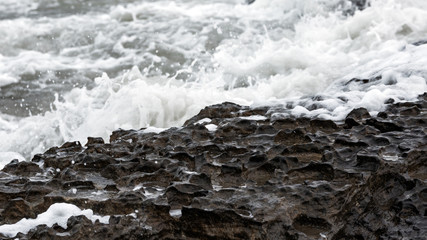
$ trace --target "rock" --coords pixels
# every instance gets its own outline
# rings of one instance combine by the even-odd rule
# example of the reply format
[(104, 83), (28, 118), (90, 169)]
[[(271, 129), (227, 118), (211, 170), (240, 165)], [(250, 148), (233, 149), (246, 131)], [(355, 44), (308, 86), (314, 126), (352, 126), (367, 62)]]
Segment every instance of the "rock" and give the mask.
[(250, 157), (247, 163), (245, 163), (245, 167), (248, 168), (254, 168), (260, 166), (268, 160), (267, 156), (264, 154), (262, 155), (255, 155)]
[(191, 175), (189, 182), (201, 187), (206, 190), (211, 190), (213, 189), (210, 177), (204, 173), (200, 173), (202, 174), (195, 175)]
[(367, 5), (367, 0), (350, 0), (350, 2), (354, 5), (360, 10), (364, 9)]
[(362, 170), (370, 171), (374, 172), (378, 169), (380, 165), (380, 161), (378, 157), (376, 156), (365, 155), (357, 154), (357, 163), (355, 167), (359, 168)]
[(373, 119), (368, 119), (366, 122), (366, 124), (374, 127), (381, 131), (382, 133), (394, 131), (403, 131), (403, 127), (398, 125), (398, 124), (391, 122), (377, 121), (379, 120)]
[(411, 44), (415, 46), (420, 46), (426, 44), (427, 44), (427, 40), (421, 40), (417, 41), (413, 43)]
[(12, 224), (17, 222), (23, 218), (35, 218), (36, 216), (30, 204), (22, 198), (16, 198), (8, 201), (8, 202), (4, 209), (1, 213), (2, 218), (6, 220), (5, 221), (1, 221), (1, 224)]
[(334, 143), (337, 144), (344, 146), (355, 147), (368, 147), (369, 145), (365, 142), (358, 140), (349, 139), (346, 137), (341, 137), (341, 136), (336, 138)]
[(278, 144), (291, 145), (301, 143), (310, 142), (311, 140), (305, 133), (302, 129), (299, 128), (291, 131), (286, 131), (282, 130), (277, 133), (274, 139), (274, 142)]
[(411, 116), (416, 116), (420, 114), (421, 113), (420, 109), (416, 106), (412, 106), (412, 107), (405, 108), (400, 111), (401, 116), (402, 115)]
[(377, 115), (378, 118), (383, 118), (384, 119), (388, 118), (388, 114), (384, 112), (379, 112)]
[(308, 236), (317, 238), (321, 235), (319, 234), (323, 232), (325, 233), (329, 231), (332, 227), (332, 225), (324, 219), (316, 217), (308, 217), (308, 216), (304, 214), (299, 214), (293, 221), (293, 227), (299, 231), (303, 232), (304, 233)]
[(88, 138), (87, 142), (85, 146), (87, 146), (99, 144), (104, 144), (104, 140), (102, 138), (98, 137), (94, 138), (95, 137), (88, 137)]
[(288, 165), (285, 157), (277, 156), (257, 168), (260, 170), (261, 170), (273, 173), (274, 172), (277, 170), (280, 170), (284, 172), (287, 172), (288, 168)]
[(34, 176), (43, 172), (41, 168), (40, 168), (38, 164), (31, 162), (21, 161), (23, 162), (13, 161), (12, 161), (4, 167), (2, 171), (5, 172), (16, 175), (23, 176), (27, 177)]
[(67, 181), (69, 182), (64, 182), (63, 187), (63, 189), (68, 190), (72, 188), (79, 190), (86, 189), (95, 189), (93, 182), (89, 181)]
[(334, 122), (330, 120), (314, 119), (315, 120), (311, 120), (310, 123), (311, 128), (315, 131), (332, 132), (336, 131), (338, 128), (338, 127)]
[(360, 120), (364, 119), (369, 118), (371, 117), (367, 109), (363, 108), (356, 108), (358, 109), (354, 109), (346, 116), (346, 120), (347, 118), (351, 118), (355, 120)]
[(262, 224), (249, 218), (242, 217), (234, 211), (230, 210), (215, 210), (211, 211), (194, 208), (188, 208), (184, 207), (182, 210), (181, 225), (183, 233), (184, 231), (185, 236), (198, 239), (208, 239), (212, 238), (227, 239), (264, 239), (266, 234), (262, 228)]
[(310, 164), (304, 167), (300, 168), (292, 169), (288, 171), (288, 175), (290, 179), (292, 179), (295, 184), (297, 182), (300, 183), (307, 180), (315, 181), (324, 180), (332, 181), (334, 177), (334, 170), (332, 166), (328, 164), (310, 163)]
[[(94, 222), (83, 216), (74, 216), (68, 219), (67, 227), (40, 225), (25, 234), (20, 233), (12, 238), (29, 239), (416, 239), (423, 239), (427, 232), (425, 226), (425, 203), (427, 199), (427, 151), (425, 129), (426, 125), (425, 114), (427, 94), (420, 96), (416, 102), (395, 103), (390, 101), (384, 111), (373, 117), (363, 108), (353, 109), (343, 122), (315, 119), (287, 117), (274, 113), (282, 109), (266, 107), (253, 108), (227, 103), (207, 107), (191, 119), (181, 128), (172, 128), (157, 134), (134, 130), (118, 130), (113, 132), (107, 144), (100, 138), (90, 138), (84, 147), (77, 142), (69, 142), (37, 155), (29, 162), (12, 161), (0, 173), (0, 224), (14, 223), (23, 218), (34, 218), (55, 203), (65, 202), (76, 205), (81, 209), (92, 209), (94, 214), (111, 216), (108, 223)], [(349, 84), (366, 84), (380, 80), (380, 76), (372, 79), (354, 79)], [(217, 126), (216, 131), (209, 131), (205, 126), (208, 122)]]
[(349, 129), (353, 128), (352, 127), (358, 126), (361, 124), (359, 123), (354, 119), (350, 117), (347, 117), (345, 120), (345, 124), (344, 128)]

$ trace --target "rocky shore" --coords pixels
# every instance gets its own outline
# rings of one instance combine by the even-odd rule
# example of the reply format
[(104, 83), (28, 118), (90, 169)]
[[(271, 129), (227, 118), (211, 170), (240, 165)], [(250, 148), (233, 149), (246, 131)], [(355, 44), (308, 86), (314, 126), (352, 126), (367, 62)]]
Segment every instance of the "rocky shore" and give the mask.
[(32, 219), (45, 212), (55, 203), (69, 203), (82, 209), (91, 209), (95, 215), (107, 217), (108, 221), (92, 220), (83, 215), (71, 216), (65, 225), (39, 225), (25, 233), (1, 233), (0, 239), (41, 239), (335, 239), (425, 239), (427, 232), (427, 206), (426, 107), (427, 93), (414, 102), (395, 103), (388, 101), (386, 110), (373, 117), (364, 108), (354, 109), (342, 123), (328, 120), (286, 117), (269, 107), (251, 108), (228, 103), (207, 107), (179, 128), (173, 128), (157, 133), (142, 130), (118, 130), (112, 133), (109, 144), (98, 138), (89, 138), (84, 147), (78, 142), (70, 142), (37, 155), (29, 162), (12, 161), (0, 173), (0, 230), (25, 218)]

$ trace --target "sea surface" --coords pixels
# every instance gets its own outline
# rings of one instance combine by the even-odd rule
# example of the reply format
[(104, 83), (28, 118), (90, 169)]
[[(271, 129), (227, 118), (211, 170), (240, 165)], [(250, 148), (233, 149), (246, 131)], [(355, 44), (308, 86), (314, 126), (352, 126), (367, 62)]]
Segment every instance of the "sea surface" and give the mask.
[(282, 109), (282, 115), (316, 117), (341, 121), (352, 108), (366, 107), (374, 116), (383, 109), (386, 101), (410, 101), (427, 91), (427, 0), (369, 0), (365, 10), (360, 11), (345, 0), (257, 0), (250, 5), (244, 0), (179, 0), (175, 1), (155, 0), (0, 0), (0, 168), (12, 159), (29, 160), (36, 154), (67, 141), (80, 141), (84, 145), (88, 136), (108, 138), (112, 131), (118, 129), (163, 128), (178, 127), (206, 106), (227, 101), (253, 106), (270, 105)]

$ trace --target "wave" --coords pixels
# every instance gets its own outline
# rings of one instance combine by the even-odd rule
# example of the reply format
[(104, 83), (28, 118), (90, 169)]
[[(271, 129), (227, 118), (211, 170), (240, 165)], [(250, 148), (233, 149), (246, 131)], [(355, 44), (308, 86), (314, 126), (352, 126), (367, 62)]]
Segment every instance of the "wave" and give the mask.
[[(305, 116), (341, 120), (354, 107), (365, 107), (374, 115), (383, 109), (385, 100), (410, 101), (427, 90), (426, 77), (427, 45), (414, 43), (424, 40), (427, 32), (427, 5), (418, 1), (371, 0), (369, 7), (352, 15), (344, 14), (349, 5), (348, 1), (267, 1), (258, 0), (249, 6), (241, 1), (180, 1), (176, 2), (148, 1), (119, 5), (112, 3), (106, 11), (91, 11), (59, 17), (19, 18), (0, 21), (0, 32), (7, 37), (0, 39), (0, 82), (3, 107), (0, 117), (0, 162), (6, 163), (10, 158), (27, 159), (49, 147), (73, 140), (84, 142), (88, 136), (99, 136), (107, 140), (110, 133), (117, 128), (136, 129), (152, 126), (162, 128), (180, 125), (207, 105), (228, 101), (246, 105), (275, 105), (282, 116)], [(7, 89), (16, 89), (29, 94), (7, 105)], [(29, 96), (36, 92), (42, 93), (42, 107)]]

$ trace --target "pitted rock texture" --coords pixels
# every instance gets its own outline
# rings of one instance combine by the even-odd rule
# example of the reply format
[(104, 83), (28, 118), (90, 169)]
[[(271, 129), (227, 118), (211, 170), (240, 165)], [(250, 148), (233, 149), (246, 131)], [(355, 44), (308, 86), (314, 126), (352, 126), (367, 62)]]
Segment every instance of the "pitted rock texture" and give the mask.
[(77, 142), (70, 142), (35, 156), (31, 162), (12, 162), (0, 172), (0, 224), (12, 224), (23, 218), (34, 218), (55, 203), (63, 202), (75, 204), (82, 209), (92, 209), (96, 215), (110, 215), (109, 224), (93, 223), (84, 216), (70, 217), (66, 230), (57, 225), (50, 227), (41, 225), (26, 234), (18, 233), (19, 239), (335, 239), (425, 239), (427, 232), (427, 218), (426, 95), (422, 95), (417, 102), (392, 104), (391, 100), (386, 110), (373, 117), (363, 108), (353, 110), (343, 122), (315, 119), (287, 117), (268, 107), (252, 108), (226, 103), (207, 107), (180, 128), (172, 128), (160, 133), (147, 133), (143, 130), (116, 130), (106, 144), (101, 138), (89, 138), (85, 147)]

